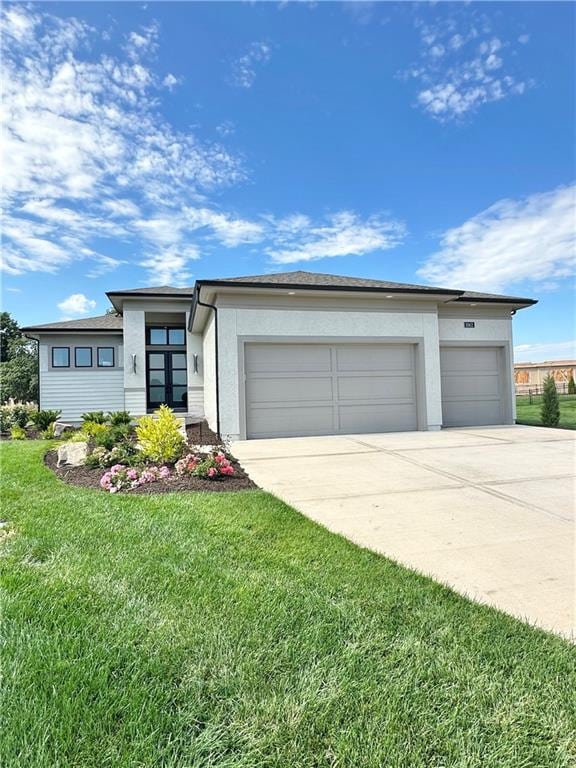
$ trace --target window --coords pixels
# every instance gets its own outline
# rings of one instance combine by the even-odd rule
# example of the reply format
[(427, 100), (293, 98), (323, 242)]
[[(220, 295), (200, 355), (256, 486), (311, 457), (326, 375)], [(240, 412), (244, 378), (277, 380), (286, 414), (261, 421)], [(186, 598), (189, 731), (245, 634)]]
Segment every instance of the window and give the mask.
[(183, 328), (170, 328), (168, 332), (170, 345), (185, 345), (185, 333)]
[(98, 347), (97, 352), (97, 361), (98, 367), (113, 367), (115, 363), (114, 360), (114, 347)]
[(52, 367), (70, 367), (70, 347), (52, 347)]
[(148, 344), (151, 346), (185, 346), (185, 331), (184, 327), (151, 327), (147, 329), (147, 334)]
[(92, 367), (92, 347), (76, 347), (74, 351), (75, 355), (75, 367)]
[(149, 328), (149, 345), (167, 345), (167, 328)]

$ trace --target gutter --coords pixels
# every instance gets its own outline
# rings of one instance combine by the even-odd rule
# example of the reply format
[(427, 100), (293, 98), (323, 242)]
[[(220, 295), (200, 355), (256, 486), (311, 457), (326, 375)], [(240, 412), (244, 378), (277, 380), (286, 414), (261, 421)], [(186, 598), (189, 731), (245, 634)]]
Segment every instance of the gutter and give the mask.
[(219, 377), (219, 343), (218, 320), (218, 312), (217, 307), (213, 304), (201, 301), (200, 296), (201, 285), (197, 281), (196, 285), (190, 314), (189, 327), (191, 330), (197, 306), (202, 306), (212, 310), (214, 314), (215, 336), (215, 369), (216, 409), (216, 416), (217, 436), (221, 439), (220, 428), (220, 400)]

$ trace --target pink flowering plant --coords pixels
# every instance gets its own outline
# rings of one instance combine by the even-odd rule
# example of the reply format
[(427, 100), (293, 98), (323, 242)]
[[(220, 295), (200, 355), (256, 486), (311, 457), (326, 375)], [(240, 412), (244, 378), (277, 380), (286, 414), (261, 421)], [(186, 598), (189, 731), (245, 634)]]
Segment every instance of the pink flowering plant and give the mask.
[(235, 473), (234, 468), (224, 452), (219, 450), (212, 453), (206, 456), (202, 456), (197, 454), (189, 454), (175, 463), (175, 467), (176, 473), (180, 476), (194, 476), (207, 479), (214, 480), (234, 475)]
[(100, 487), (111, 493), (134, 489), (145, 484), (155, 482), (159, 480), (170, 478), (170, 469), (166, 466), (159, 467), (155, 466), (149, 466), (143, 469), (139, 469), (121, 464), (114, 464), (102, 477), (100, 481)]

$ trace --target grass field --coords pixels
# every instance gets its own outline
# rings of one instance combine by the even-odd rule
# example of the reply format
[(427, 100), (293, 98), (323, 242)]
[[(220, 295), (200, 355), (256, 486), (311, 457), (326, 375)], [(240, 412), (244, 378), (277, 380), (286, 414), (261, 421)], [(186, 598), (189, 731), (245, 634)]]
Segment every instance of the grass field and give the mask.
[(325, 531), (264, 492), (119, 497), (64, 485), (42, 465), (42, 442), (2, 443), (2, 514), (11, 521), (4, 529), (1, 765), (5, 768), (227, 768), (566, 768), (575, 764), (576, 656), (573, 646), (486, 607), (479, 606), (430, 581)]
[[(518, 423), (538, 425), (541, 424), (542, 395), (532, 396), (532, 404), (527, 396), (520, 396), (516, 397), (517, 418)], [(576, 395), (563, 395), (559, 397), (560, 407), (560, 427), (576, 429)]]

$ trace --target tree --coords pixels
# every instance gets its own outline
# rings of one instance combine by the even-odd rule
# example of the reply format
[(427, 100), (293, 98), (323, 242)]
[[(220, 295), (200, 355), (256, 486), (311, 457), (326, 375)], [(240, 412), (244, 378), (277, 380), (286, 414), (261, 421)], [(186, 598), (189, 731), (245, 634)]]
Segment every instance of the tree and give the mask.
[(10, 344), (13, 340), (18, 339), (22, 336), (18, 323), (14, 320), (8, 312), (4, 311), (0, 313), (0, 363), (6, 362), (9, 358), (9, 350)]
[(545, 380), (544, 385), (543, 398), (543, 402), (541, 410), (541, 419), (544, 426), (554, 427), (558, 426), (560, 418), (560, 411), (558, 394), (556, 388), (555, 382), (552, 376), (548, 375)]
[(38, 401), (38, 382), (37, 343), (25, 337), (15, 320), (6, 312), (1, 312), (0, 317), (1, 358), (0, 363), (0, 403), (6, 403), (10, 397), (17, 401)]
[(573, 375), (571, 375), (568, 382), (568, 388), (567, 390), (569, 395), (573, 395), (576, 394), (576, 383), (574, 379)]

